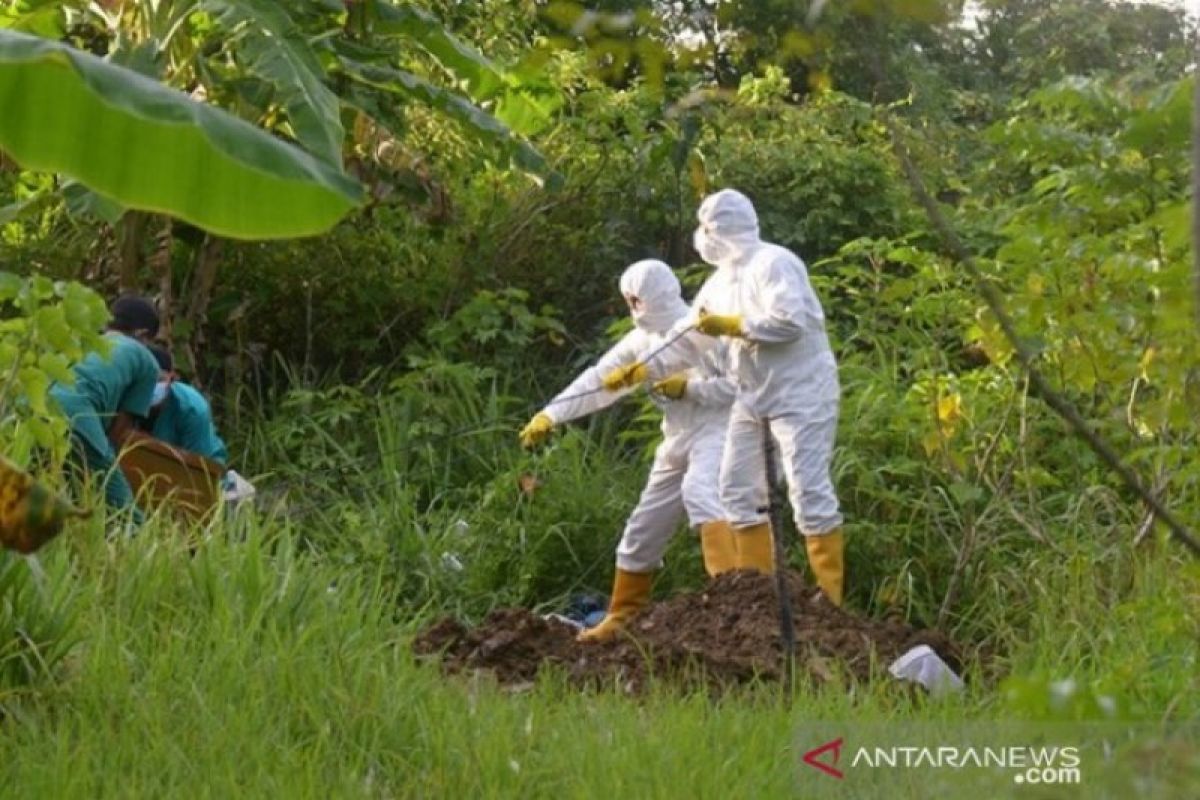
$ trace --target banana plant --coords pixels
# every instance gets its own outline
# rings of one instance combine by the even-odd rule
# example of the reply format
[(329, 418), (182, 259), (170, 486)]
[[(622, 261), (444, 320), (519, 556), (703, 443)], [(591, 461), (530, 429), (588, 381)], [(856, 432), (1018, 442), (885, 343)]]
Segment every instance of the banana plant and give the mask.
[(7, 112), (0, 117), (0, 148), (26, 168), (67, 174), (102, 195), (129, 207), (167, 213), (224, 236), (244, 238), (270, 238), (311, 234), (325, 230), (360, 202), (362, 188), (342, 171), (213, 106), (193, 100), (146, 77), (63, 44), (15, 32), (0, 30), (0, 104)]
[[(293, 143), (324, 164), (340, 172), (355, 117), (362, 114), (400, 138), (396, 99), (423, 104), (453, 121), (478, 144), (537, 177), (551, 174), (540, 154), (482, 106), (500, 110), (521, 93), (521, 82), (448, 33), (436, 18), (419, 8), (374, 0), (297, 0), (285, 4), (269, 0), (75, 0), (54, 4), (24, 0), (25, 14), (0, 18), (0, 26), (65, 37), (73, 43), (103, 54), (106, 62), (137, 71), (208, 105), (215, 105)], [(391, 81), (363, 81), (364, 68), (349, 69), (347, 60), (399, 77)], [(413, 65), (438, 73), (438, 80), (417, 73)], [(60, 15), (56, 26), (46, 23), (53, 10)]]
[[(404, 140), (403, 104), (418, 103), (453, 123), (484, 152), (540, 180), (558, 180), (539, 152), (497, 117), (521, 120), (523, 133), (535, 132), (528, 119), (548, 121), (557, 105), (542, 85), (534, 93), (517, 78), (450, 34), (433, 15), (415, 6), (370, 0), (82, 0), (12, 0), (0, 13), (0, 151), (25, 168), (65, 175), (57, 194), (68, 210), (115, 223), (119, 245), (119, 285), (134, 289), (143, 262), (162, 275), (164, 305), (171, 310), (170, 225), (150, 223), (145, 212), (169, 215), (223, 238), (264, 239), (321, 234), (364, 201), (363, 186), (345, 170), (346, 156), (368, 152), (377, 157), (381, 131), (394, 143)], [(218, 263), (219, 244), (207, 239), (193, 253), (186, 328), (196, 332), (205, 317)], [(0, 220), (45, 207), (46, 199), (0, 206)], [(156, 234), (164, 258), (143, 260), (144, 243)], [(538, 114), (510, 113), (537, 107)]]

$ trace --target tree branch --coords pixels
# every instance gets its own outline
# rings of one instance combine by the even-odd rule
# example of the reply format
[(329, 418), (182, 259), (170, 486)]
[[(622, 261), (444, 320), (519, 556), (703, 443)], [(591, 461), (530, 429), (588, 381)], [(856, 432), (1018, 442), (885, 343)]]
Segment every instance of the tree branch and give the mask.
[(967, 271), (1015, 352), (1018, 360), (1027, 373), (1033, 392), (1065, 420), (1076, 434), (1097, 454), (1170, 530), (1173, 536), (1195, 555), (1200, 556), (1200, 543), (1192, 532), (1165, 507), (1131, 468), (1122, 461), (1112, 446), (1091, 427), (1076, 408), (1050, 385), (1035, 365), (1035, 356), (1020, 337), (997, 290), (982, 273), (971, 254), (948, 222), (927, 190), (890, 113), (884, 110), (883, 117), (891, 139), (892, 146), (914, 195), (952, 255)]
[(1200, 25), (1194, 31), (1195, 45), (1193, 64), (1194, 91), (1193, 96), (1192, 166), (1192, 226), (1194, 282), (1193, 310), (1198, 334), (1200, 334)]
[[(1200, 556), (1200, 544), (1193, 532), (1171, 513), (1133, 470), (1123, 462), (1111, 445), (1090, 426), (1073, 404), (1055, 390), (1036, 367), (1034, 354), (1019, 335), (998, 291), (983, 274), (969, 251), (953, 229), (928, 191), (921, 175), (913, 161), (890, 111), (885, 107), (879, 107), (880, 112), (890, 137), (891, 144), (913, 194), (954, 259), (964, 267), (1014, 350), (1017, 358), (1027, 375), (1032, 393), (1052, 408), (1107, 466), (1116, 473), (1124, 484), (1140, 498), (1151, 512), (1167, 526), (1173, 536), (1196, 556)], [(871, 65), (876, 94), (882, 90), (885, 80), (883, 18), (885, 10), (879, 3), (869, 18), (876, 35), (877, 45), (872, 52)]]

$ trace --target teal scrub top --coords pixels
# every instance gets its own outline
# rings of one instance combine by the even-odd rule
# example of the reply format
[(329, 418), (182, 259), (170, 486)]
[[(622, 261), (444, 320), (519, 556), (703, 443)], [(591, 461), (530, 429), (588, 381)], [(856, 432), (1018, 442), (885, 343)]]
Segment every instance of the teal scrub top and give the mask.
[(159, 367), (151, 352), (137, 340), (116, 332), (108, 332), (106, 336), (112, 345), (108, 359), (98, 353), (91, 353), (73, 369), (75, 380), (73, 387), (56, 384), (49, 390), (70, 421), (73, 432), (83, 437), (100, 453), (110, 452), (107, 441), (91, 441), (97, 436), (108, 430), (116, 413), (124, 412), (143, 419), (148, 416), (152, 396), (159, 373)]
[(181, 381), (174, 381), (152, 424), (151, 433), (154, 437), (181, 449), (192, 452), (213, 460), (224, 466), (228, 464), (228, 453), (225, 445), (217, 433), (208, 402), (200, 392), (193, 387)]

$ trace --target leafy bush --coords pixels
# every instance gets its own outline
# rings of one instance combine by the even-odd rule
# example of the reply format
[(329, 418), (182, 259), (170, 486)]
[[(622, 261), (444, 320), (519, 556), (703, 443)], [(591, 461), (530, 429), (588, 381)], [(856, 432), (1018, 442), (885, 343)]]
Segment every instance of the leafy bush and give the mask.
[(47, 393), (53, 381), (70, 383), (74, 380), (70, 367), (92, 351), (104, 351), (106, 343), (99, 332), (108, 318), (107, 306), (100, 297), (82, 285), (72, 282), (54, 282), (41, 275), (23, 277), (0, 271), (0, 366), (0, 441), (16, 443), (18, 429), (26, 431), (32, 442), (61, 456), (67, 428), (65, 421)]
[(916, 221), (907, 205), (903, 186), (887, 152), (887, 141), (875, 122), (870, 105), (830, 91), (797, 108), (786, 104), (735, 106), (713, 119), (711, 138), (700, 145), (708, 168), (707, 185), (714, 188), (737, 187), (755, 202), (764, 236), (797, 252), (809, 263), (834, 255), (843, 244), (861, 237), (894, 236), (911, 229)]

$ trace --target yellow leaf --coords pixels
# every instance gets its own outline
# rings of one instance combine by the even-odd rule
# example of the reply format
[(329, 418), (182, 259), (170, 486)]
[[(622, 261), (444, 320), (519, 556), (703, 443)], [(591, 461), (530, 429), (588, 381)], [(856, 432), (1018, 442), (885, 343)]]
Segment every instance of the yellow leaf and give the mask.
[(1139, 360), (1139, 373), (1142, 380), (1149, 382), (1149, 369), (1155, 357), (1157, 351), (1155, 347), (1150, 346), (1146, 348)]
[(809, 75), (808, 80), (810, 88), (814, 94), (821, 94), (832, 90), (832, 80), (829, 74), (824, 71), (815, 71)]
[(708, 179), (705, 162), (702, 156), (694, 153), (688, 160), (688, 170), (690, 183), (697, 196), (701, 196), (708, 193)]
[(939, 422), (944, 423), (952, 423), (961, 417), (961, 397), (957, 392), (949, 395), (945, 395), (939, 398), (937, 404), (937, 414)]

